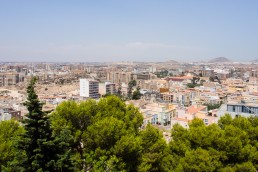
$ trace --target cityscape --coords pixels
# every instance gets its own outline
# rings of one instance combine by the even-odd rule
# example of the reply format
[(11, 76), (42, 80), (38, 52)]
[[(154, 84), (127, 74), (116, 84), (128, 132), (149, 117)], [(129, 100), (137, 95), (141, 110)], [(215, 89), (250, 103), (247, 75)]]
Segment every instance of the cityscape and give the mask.
[(224, 2), (220, 1), (214, 2), (201, 0), (195, 1), (159, 1), (153, 0), (133, 1), (80, 1), (76, 2), (64, 1), (19, 1), (12, 2), (0, 2), (0, 19), (2, 23), (0, 29), (0, 171), (43, 172), (75, 172), (79, 171), (90, 172), (114, 172), (118, 171), (141, 172), (208, 172), (212, 171), (231, 172), (258, 172), (258, 53), (256, 45), (258, 44), (258, 3), (252, 0), (247, 2), (233, 1)]
[[(38, 77), (37, 93), (40, 101), (44, 102), (43, 110), (48, 111), (54, 110), (58, 105), (64, 101), (70, 100), (81, 101), (91, 99), (98, 99), (107, 95), (115, 95), (120, 97), (128, 104), (134, 104), (144, 116), (144, 125), (151, 123), (170, 130), (176, 122), (184, 127), (188, 128), (188, 124), (196, 117), (200, 118), (208, 125), (216, 123), (221, 116), (227, 113), (231, 114), (233, 118), (238, 115), (243, 115), (247, 117), (251, 115), (258, 115), (258, 81), (257, 79), (258, 73), (257, 69), (258, 63), (252, 62), (242, 63), (236, 62), (232, 62), (226, 58), (215, 58), (208, 62), (180, 63), (173, 60), (165, 62), (153, 63), (155, 62), (129, 62), (105, 63), (16, 63), (1, 63), (0, 70), (1, 108), (1, 120), (8, 120), (12, 118), (19, 120), (28, 112), (23, 103), (26, 99), (26, 87), (32, 76)], [(138, 93), (140, 96), (133, 96), (133, 93)], [(131, 85), (134, 81), (135, 85)]]

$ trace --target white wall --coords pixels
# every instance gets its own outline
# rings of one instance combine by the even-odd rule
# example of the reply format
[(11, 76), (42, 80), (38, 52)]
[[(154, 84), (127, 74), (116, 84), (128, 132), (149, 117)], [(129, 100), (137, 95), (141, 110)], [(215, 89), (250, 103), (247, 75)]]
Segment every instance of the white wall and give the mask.
[(89, 97), (89, 80), (85, 79), (80, 79), (80, 96), (85, 97)]
[(7, 113), (2, 113), (0, 116), (0, 121), (11, 120), (11, 114)]

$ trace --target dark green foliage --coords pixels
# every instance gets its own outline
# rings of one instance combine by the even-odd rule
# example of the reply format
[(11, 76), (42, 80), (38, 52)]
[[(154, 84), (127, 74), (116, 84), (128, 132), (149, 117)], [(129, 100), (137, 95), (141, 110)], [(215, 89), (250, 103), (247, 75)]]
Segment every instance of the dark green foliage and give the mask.
[(133, 87), (137, 85), (137, 84), (136, 80), (133, 80), (129, 82), (128, 85), (128, 91), (127, 95), (130, 100), (132, 96), (132, 91)]
[(155, 72), (155, 74), (156, 74), (158, 78), (163, 78), (167, 76), (168, 76), (169, 72), (168, 74), (168, 70), (163, 70), (159, 72)]
[(62, 139), (68, 146), (66, 149), (68, 149), (71, 153), (71, 159), (75, 161), (73, 161), (74, 167), (78, 169), (82, 169), (84, 164), (84, 156), (83, 149), (84, 149), (82, 137), (88, 126), (92, 124), (93, 117), (96, 115), (97, 109), (97, 105), (95, 101), (91, 100), (78, 104), (73, 101), (70, 101), (64, 102), (60, 105), (57, 107), (56, 111), (52, 113), (51, 118), (53, 131), (54, 135), (58, 136), (62, 133), (64, 132), (68, 132), (66, 136), (70, 136), (64, 140)]
[(132, 87), (137, 85), (137, 84), (136, 80), (133, 80), (129, 82), (128, 85), (128, 86), (132, 88)]
[(189, 83), (187, 85), (188, 88), (194, 88), (196, 85), (197, 84)]
[(27, 108), (29, 112), (23, 121), (23, 126), (25, 131), (18, 143), (16, 159), (11, 163), (10, 162), (9, 168), (15, 171), (58, 171), (62, 169), (66, 170), (66, 166), (58, 165), (63, 161), (67, 163), (69, 162), (64, 160), (66, 158), (62, 155), (65, 147), (61, 146), (61, 142), (56, 139), (52, 136), (52, 131), (50, 127), (50, 122), (48, 117), (42, 110), (42, 106), (34, 89), (36, 83), (36, 79), (32, 78), (27, 88), (27, 100), (24, 104)]
[(191, 79), (191, 83), (188, 83), (186, 86), (189, 88), (194, 88), (194, 87), (202, 85), (203, 81), (201, 84), (197, 84), (200, 80), (200, 78), (198, 77), (194, 77)]
[(209, 81), (214, 82), (214, 77), (210, 76), (209, 79)]
[(219, 80), (218, 76), (210, 76), (209, 79), (209, 81), (214, 82), (216, 82), (221, 83), (220, 78)]
[[(0, 159), (2, 171), (89, 171), (93, 172), (98, 171), (119, 171), (161, 172), (180, 171), (199, 172), (200, 171), (237, 172), (255, 172), (258, 168), (258, 117), (245, 118), (240, 116), (237, 118), (232, 119), (230, 115), (225, 115), (217, 122), (219, 123), (206, 126), (201, 119), (194, 119), (190, 124), (188, 129), (184, 128), (178, 124), (174, 125), (171, 132), (172, 139), (168, 144), (164, 139), (160, 130), (149, 124), (141, 129), (143, 118), (138, 109), (131, 105), (126, 105), (120, 98), (113, 96), (109, 96), (98, 101), (93, 100), (89, 100), (78, 103), (71, 101), (67, 101), (60, 104), (55, 111), (51, 113), (50, 118), (40, 110), (42, 106), (38, 100), (34, 90), (35, 81), (33, 79), (28, 89), (28, 101), (25, 103), (29, 110), (24, 126), (25, 133), (20, 136), (17, 136), (24, 131), (18, 124), (12, 121), (0, 123), (0, 145), (1, 155)], [(16, 140), (20, 140), (18, 145), (20, 149), (17, 150), (15, 146)]]
[(133, 92), (132, 99), (135, 100), (139, 100), (141, 98), (142, 94), (140, 92), (140, 88), (138, 87), (136, 91)]
[(208, 111), (211, 110), (220, 108), (220, 107), (222, 103), (219, 103), (215, 104), (204, 104), (206, 107), (207, 105)]
[(1, 169), (2, 169), (1, 167), (7, 166), (7, 163), (14, 160), (15, 154), (16, 156), (16, 151), (15, 146), (19, 137), (23, 132), (23, 130), (21, 126), (20, 126), (18, 122), (10, 120), (11, 121), (4, 121), (0, 122), (0, 162), (0, 171), (2, 171)]
[(82, 169), (87, 170), (103, 171), (107, 170), (114, 171), (135, 171), (139, 162), (137, 160), (141, 154), (141, 140), (139, 136), (139, 128), (142, 124), (143, 118), (137, 109), (131, 105), (127, 106), (117, 97), (113, 96), (109, 96), (101, 99), (98, 103), (94, 100), (89, 100), (78, 104), (72, 101), (64, 102), (57, 107), (56, 111), (51, 116), (52, 122), (52, 126), (54, 129), (54, 133), (58, 134), (64, 130), (69, 130), (73, 141), (69, 143), (73, 159), (77, 159), (74, 163), (78, 171)]
[(107, 97), (113, 95), (110, 93), (108, 93), (102, 96), (103, 97)]
[[(149, 124), (148, 124), (145, 130), (143, 130), (140, 134), (140, 136), (142, 140), (142, 153), (140, 162), (138, 169), (138, 171), (161, 171), (164, 169), (169, 169), (169, 166), (165, 166), (170, 164), (171, 159), (165, 159), (168, 158), (168, 148), (166, 143), (160, 131)], [(163, 162), (166, 161), (168, 162)]]
[(216, 154), (214, 156), (212, 151), (208, 151), (204, 149), (200, 148), (198, 148), (195, 150), (187, 151), (184, 157), (180, 159), (179, 165), (177, 166), (176, 171), (202, 171), (209, 172), (217, 170), (221, 165), (221, 163), (218, 156), (217, 157)]
[(177, 164), (175, 170), (176, 171), (256, 171), (257, 167), (258, 152), (257, 149), (257, 132), (254, 132), (258, 126), (257, 123), (257, 118), (253, 117), (248, 118), (240, 117), (232, 119), (230, 115), (225, 115), (219, 120), (218, 125), (214, 124), (208, 126), (204, 125), (202, 121), (198, 119), (194, 119), (190, 125), (189, 129), (185, 129), (178, 125), (175, 125), (172, 130), (172, 134), (173, 140), (169, 143), (171, 154), (175, 155)]
[(191, 80), (192, 84), (197, 84), (197, 82), (201, 79), (198, 77), (193, 77)]

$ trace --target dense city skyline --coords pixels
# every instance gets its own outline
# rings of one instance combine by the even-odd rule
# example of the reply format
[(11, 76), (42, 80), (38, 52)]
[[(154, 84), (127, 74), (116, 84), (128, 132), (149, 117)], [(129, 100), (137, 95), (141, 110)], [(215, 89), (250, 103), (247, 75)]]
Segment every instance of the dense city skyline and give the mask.
[(64, 61), (73, 62), (134, 61), (165, 61), (169, 60), (184, 61), (194, 61), (209, 60), (215, 57), (226, 57), (233, 61), (249, 61), (258, 59), (258, 50), (256, 46), (258, 42), (257, 1), (158, 1), (148, 0), (140, 1), (132, 0), (120, 1), (116, 0), (106, 1), (32, 1), (0, 1), (0, 19), (1, 23), (0, 32), (0, 61), (47, 61), (60, 62)]

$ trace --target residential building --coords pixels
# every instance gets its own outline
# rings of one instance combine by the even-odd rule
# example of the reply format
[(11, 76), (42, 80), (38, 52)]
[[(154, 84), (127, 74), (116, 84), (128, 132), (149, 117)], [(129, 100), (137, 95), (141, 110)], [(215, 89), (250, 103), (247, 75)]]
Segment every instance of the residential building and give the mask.
[(0, 121), (3, 121), (13, 119), (20, 121), (22, 120), (21, 111), (17, 111), (11, 108), (3, 108), (5, 109), (0, 109)]
[(113, 83), (117, 83), (121, 84), (122, 83), (128, 84), (132, 79), (131, 74), (133, 73), (129, 72), (125, 72), (113, 71), (111, 73), (110, 71), (107, 75), (107, 80), (112, 82)]
[(80, 79), (80, 96), (88, 98), (98, 99), (100, 97), (99, 92), (99, 82), (94, 80), (84, 79)]
[(116, 84), (114, 83), (108, 82), (104, 82), (106, 83), (100, 83), (99, 86), (99, 92), (101, 95), (110, 94), (115, 94), (116, 92)]
[(213, 112), (208, 112), (207, 107), (202, 105), (193, 105), (189, 107), (185, 107), (181, 106), (176, 107), (175, 114), (172, 118), (171, 121), (171, 127), (176, 124), (179, 124), (184, 127), (187, 128), (189, 127), (189, 123), (195, 118), (197, 118), (202, 119), (205, 125), (209, 125), (217, 122), (218, 119), (215, 111)]
[(256, 116), (258, 117), (258, 103), (246, 103), (243, 101), (239, 103), (236, 102), (232, 102), (225, 104), (222, 105), (218, 111), (218, 116), (220, 117), (225, 115), (226, 114), (230, 114), (234, 119), (234, 117), (243, 116), (245, 117)]
[(173, 101), (173, 94), (168, 92), (162, 92), (164, 93), (160, 93), (161, 98), (164, 102), (168, 103), (172, 103)]
[(7, 86), (16, 85), (19, 81), (19, 73), (13, 72), (8, 72), (4, 73), (0, 73), (0, 86)]
[(173, 105), (157, 103), (149, 103), (145, 105), (144, 108), (143, 108), (139, 110), (143, 113), (144, 119), (144, 124), (145, 126), (148, 122), (149, 123), (157, 125), (165, 126), (169, 125), (170, 126), (172, 116), (174, 115), (175, 111), (175, 110)]

